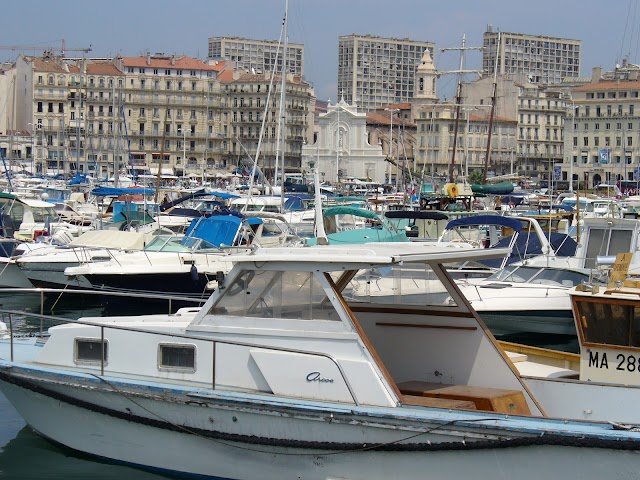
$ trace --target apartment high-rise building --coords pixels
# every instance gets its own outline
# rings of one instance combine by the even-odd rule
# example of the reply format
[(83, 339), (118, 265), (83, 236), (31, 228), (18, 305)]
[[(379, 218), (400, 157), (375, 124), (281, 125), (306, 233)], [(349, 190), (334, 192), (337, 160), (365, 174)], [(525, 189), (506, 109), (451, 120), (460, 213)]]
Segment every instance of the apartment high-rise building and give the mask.
[[(271, 40), (255, 40), (237, 37), (209, 37), (208, 42), (208, 58), (223, 59), (234, 62), (236, 68), (245, 69), (255, 74), (260, 74), (266, 72), (282, 72), (282, 53), (283, 45), (278, 45), (279, 41)], [(304, 44), (288, 43), (287, 68), (288, 73), (300, 76), (304, 75)]]
[(565, 77), (576, 77), (580, 76), (581, 58), (581, 41), (547, 36), (493, 31), (493, 27), (489, 26), (484, 34), (483, 69), (485, 75), (492, 75), (495, 70), (497, 61), (498, 74), (526, 74), (531, 82), (544, 84), (561, 82)]
[(338, 101), (344, 100), (347, 104), (356, 104), (359, 111), (370, 111), (386, 105), (406, 102), (413, 97), (415, 91), (416, 69), (421, 63), (425, 50), (429, 50), (432, 57), (436, 45), (431, 42), (363, 35), (339, 36), (338, 57)]

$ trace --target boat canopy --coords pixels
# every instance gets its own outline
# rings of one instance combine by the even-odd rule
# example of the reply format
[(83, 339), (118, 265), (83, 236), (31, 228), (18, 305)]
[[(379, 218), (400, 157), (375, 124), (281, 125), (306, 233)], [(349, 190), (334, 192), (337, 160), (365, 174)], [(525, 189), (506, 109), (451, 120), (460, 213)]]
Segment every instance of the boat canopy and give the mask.
[(385, 218), (402, 219), (416, 219), (439, 220), (444, 220), (449, 218), (445, 213), (430, 211), (422, 211), (400, 210), (392, 210), (385, 212)]
[(373, 220), (380, 220), (377, 214), (369, 210), (364, 209), (355, 207), (345, 206), (334, 206), (336, 207), (331, 207), (323, 211), (323, 216), (328, 217), (339, 215), (351, 215), (368, 219)]
[[(202, 239), (218, 247), (225, 245), (232, 246), (242, 225), (243, 218), (235, 215), (215, 215), (207, 218), (194, 219), (191, 223), (185, 235)], [(253, 224), (258, 224), (263, 222), (258, 218), (251, 219)]]
[(487, 195), (504, 195), (509, 194), (513, 192), (514, 188), (513, 184), (510, 182), (501, 182), (494, 184), (484, 184), (486, 185), (475, 184), (471, 185), (471, 189), (473, 193), (477, 193)]
[(497, 225), (507, 227), (512, 229), (516, 232), (520, 232), (522, 228), (521, 222), (515, 219), (510, 218), (497, 215), (476, 215), (457, 219), (450, 221), (447, 225), (447, 230), (463, 226), (484, 225)]
[(129, 188), (102, 187), (101, 187), (97, 187), (92, 190), (91, 193), (96, 196), (102, 196), (117, 197), (123, 195), (150, 195), (154, 194), (154, 190), (141, 187)]

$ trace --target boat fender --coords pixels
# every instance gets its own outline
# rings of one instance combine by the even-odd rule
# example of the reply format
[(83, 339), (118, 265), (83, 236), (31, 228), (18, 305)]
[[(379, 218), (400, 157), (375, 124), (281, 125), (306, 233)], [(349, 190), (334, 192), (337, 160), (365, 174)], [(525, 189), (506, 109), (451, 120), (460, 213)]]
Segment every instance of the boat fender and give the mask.
[(456, 198), (459, 194), (457, 185), (454, 183), (447, 183), (445, 187), (445, 191), (450, 198)]
[(190, 272), (191, 278), (193, 282), (197, 282), (199, 278), (197, 267), (196, 268), (195, 264), (192, 264), (190, 270)]

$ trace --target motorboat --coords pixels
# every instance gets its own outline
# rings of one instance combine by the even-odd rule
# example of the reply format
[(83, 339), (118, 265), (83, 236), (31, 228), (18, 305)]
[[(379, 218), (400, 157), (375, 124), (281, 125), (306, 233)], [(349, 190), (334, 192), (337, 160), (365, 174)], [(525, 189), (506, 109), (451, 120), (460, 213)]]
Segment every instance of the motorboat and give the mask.
[(219, 275), (230, 270), (229, 254), (240, 249), (280, 246), (294, 244), (302, 245), (300, 239), (288, 229), (288, 225), (282, 215), (268, 212), (249, 212), (245, 215), (228, 211), (221, 211), (216, 215), (194, 219), (184, 236), (158, 235), (138, 251), (110, 251), (110, 257), (99, 261), (89, 260), (63, 270), (69, 284), (76, 285), (80, 279), (89, 283), (92, 288), (104, 290), (157, 292), (177, 294), (191, 294), (201, 296), (208, 293), (216, 287)]
[(557, 417), (569, 415), (589, 421), (606, 419), (616, 423), (619, 429), (634, 428), (640, 421), (640, 415), (637, 410), (637, 400), (640, 393), (640, 380), (638, 376), (638, 358), (640, 354), (640, 319), (637, 314), (640, 307), (640, 284), (633, 282), (631, 287), (625, 285), (627, 281), (607, 286), (584, 284), (570, 290), (574, 327), (578, 340), (579, 354), (554, 351), (521, 345), (504, 344), (524, 382), (548, 414)]
[(155, 234), (167, 233), (160, 229), (152, 233), (112, 230), (90, 230), (62, 245), (55, 245), (37, 244), (40, 248), (29, 250), (13, 259), (23, 275), (37, 288), (91, 288), (92, 284), (81, 275), (75, 276), (71, 279), (64, 274), (65, 269), (90, 262), (103, 262), (112, 260), (117, 252), (128, 252), (141, 251), (148, 243), (154, 239)]
[[(401, 245), (384, 243), (296, 248), (262, 248), (232, 256), (234, 266), (202, 308), (180, 309), (176, 314), (83, 318), (51, 327), (45, 343), (21, 350), (20, 359), (12, 357), (7, 340), (0, 351), (0, 389), (34, 431), (68, 448), (105, 459), (172, 474), (241, 480), (303, 477), (314, 480), (354, 478), (380, 479), (420, 477), (494, 479), (497, 472), (504, 477), (531, 480), (542, 476), (601, 480), (615, 475), (632, 478), (640, 469), (640, 432), (614, 422), (637, 411), (635, 403), (623, 413), (616, 397), (610, 397), (600, 420), (579, 420), (597, 399), (587, 396), (562, 402), (567, 414), (553, 418), (554, 401), (537, 397), (445, 271), (447, 263), (505, 257), (507, 249), (476, 249), (463, 244), (408, 243)], [(342, 294), (359, 271), (373, 268), (430, 269), (455, 301), (446, 305), (401, 296), (386, 304), (349, 300)]]
[(494, 335), (505, 335), (531, 333), (562, 335), (575, 335), (575, 330), (569, 294), (570, 289), (583, 283), (589, 283), (592, 279), (588, 272), (566, 268), (538, 267), (510, 265), (483, 279), (458, 279), (458, 286), (465, 297), (482, 318)]

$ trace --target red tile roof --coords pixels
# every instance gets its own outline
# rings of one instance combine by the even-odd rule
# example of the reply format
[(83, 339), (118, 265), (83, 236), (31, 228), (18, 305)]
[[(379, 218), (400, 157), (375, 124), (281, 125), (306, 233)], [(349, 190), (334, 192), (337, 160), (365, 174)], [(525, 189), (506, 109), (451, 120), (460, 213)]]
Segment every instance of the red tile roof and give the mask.
[[(367, 124), (391, 125), (390, 112), (382, 112), (375, 111), (371, 112), (367, 112)], [(409, 128), (414, 128), (417, 126), (415, 124), (408, 120), (400, 117), (394, 116), (393, 121), (393, 125), (402, 125)]]
[(398, 103), (392, 104), (382, 107), (376, 108), (376, 110), (398, 109), (403, 110), (410, 110), (411, 108), (411, 104), (407, 102), (403, 102), (405, 103)]
[(123, 66), (130, 67), (168, 69), (197, 70), (214, 71), (218, 71), (220, 67), (218, 66), (212, 66), (200, 60), (191, 57), (181, 56), (177, 56), (173, 57), (169, 56), (156, 57), (153, 56), (149, 57), (122, 57)]
[[(271, 72), (266, 72), (262, 74), (254, 74), (238, 70), (234, 72), (234, 70), (225, 70), (218, 75), (217, 79), (221, 81), (230, 83), (234, 82), (245, 83), (260, 83), (269, 82), (271, 79)], [(289, 83), (302, 84), (303, 82), (301, 76), (293, 76), (292, 80), (286, 81)], [(277, 74), (274, 81), (279, 82), (281, 77)], [(238, 74), (238, 78), (234, 78), (234, 73)]]
[(116, 66), (111, 63), (102, 62), (100, 63), (91, 63), (87, 64), (86, 70), (87, 74), (100, 75), (125, 75)]
[(640, 81), (602, 81), (600, 82), (592, 83), (581, 86), (574, 89), (574, 91), (610, 91), (614, 90), (618, 91), (623, 90), (640, 90)]
[(59, 63), (55, 60), (51, 58), (39, 57), (29, 57), (30, 62), (33, 66), (34, 71), (42, 72), (61, 73), (68, 73), (64, 66)]

